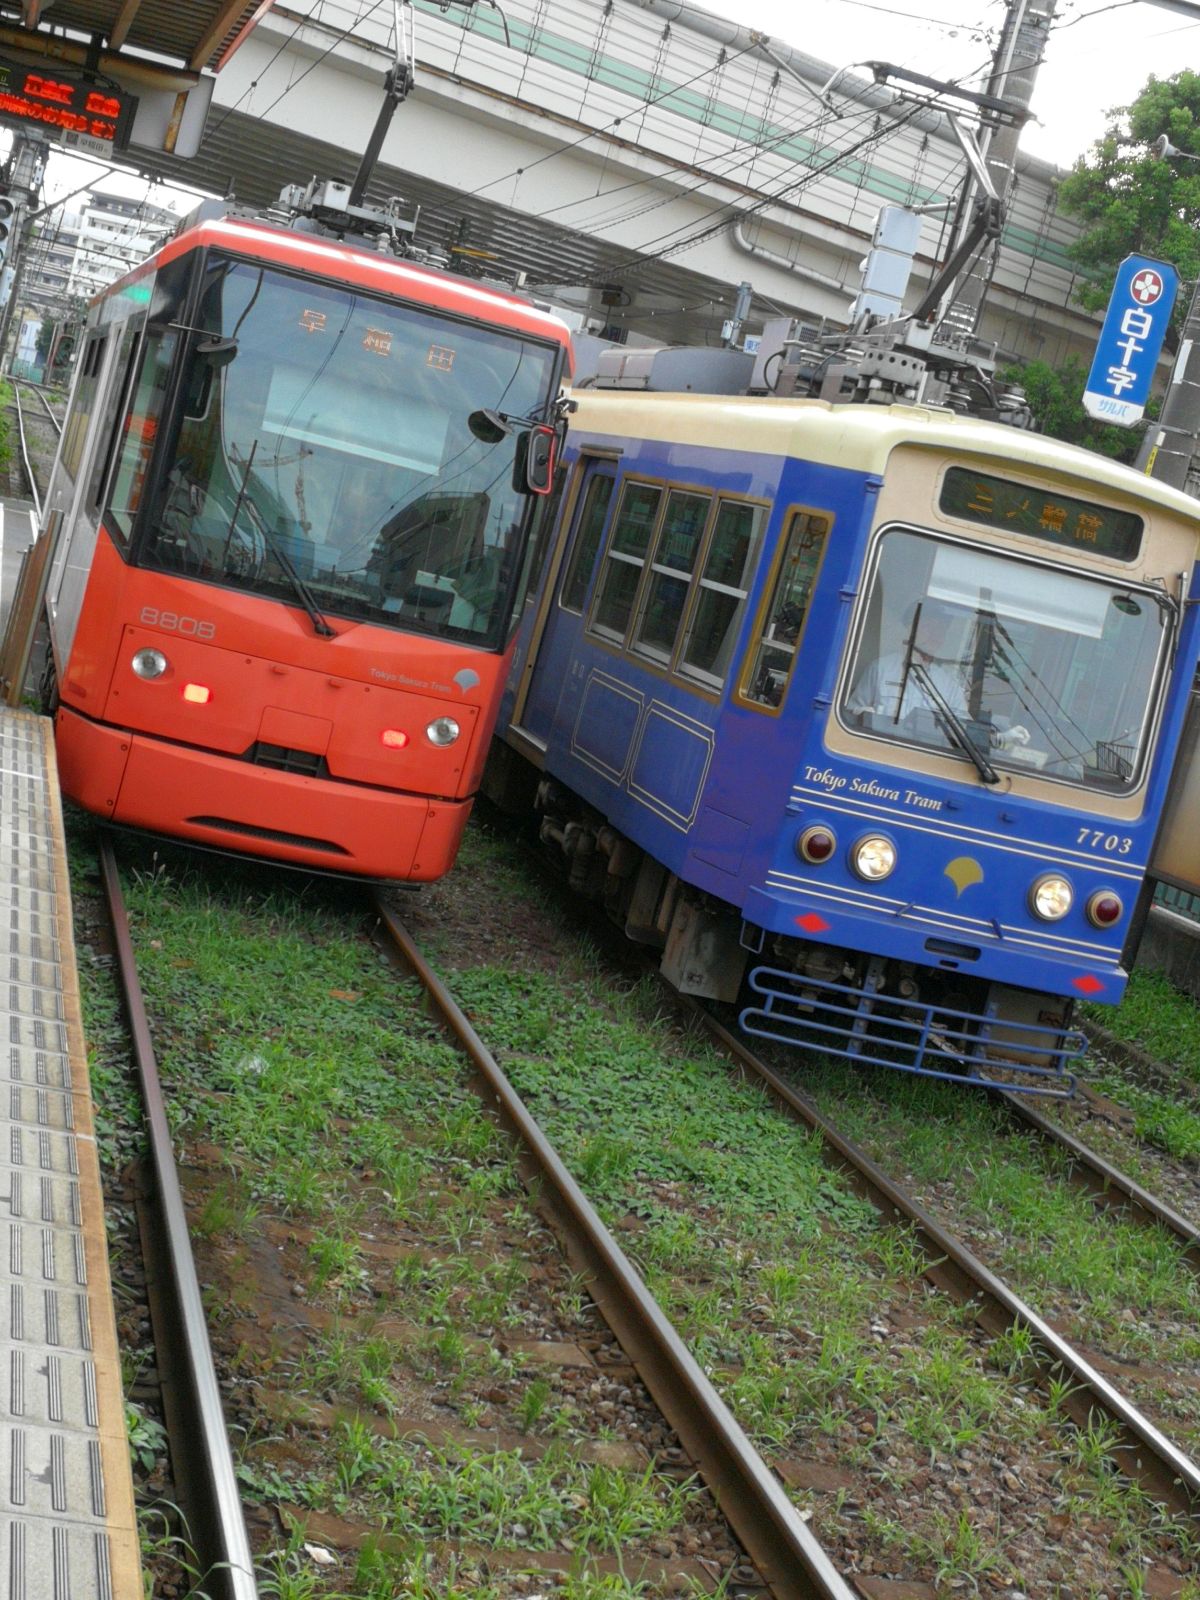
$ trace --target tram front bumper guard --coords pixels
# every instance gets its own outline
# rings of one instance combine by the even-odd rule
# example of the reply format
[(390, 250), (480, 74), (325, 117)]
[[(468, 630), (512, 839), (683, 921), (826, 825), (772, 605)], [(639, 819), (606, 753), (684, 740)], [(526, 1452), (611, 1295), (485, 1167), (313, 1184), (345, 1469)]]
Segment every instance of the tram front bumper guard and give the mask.
[(1071, 1097), (1077, 1083), (1068, 1065), (1085, 1052), (1084, 1035), (1049, 1025), (1019, 1022), (984, 1013), (965, 1012), (882, 993), (870, 983), (855, 987), (764, 966), (751, 970), (747, 983), (763, 1002), (743, 1009), (739, 1024), (748, 1033), (854, 1062), (946, 1080), (1057, 1098)]

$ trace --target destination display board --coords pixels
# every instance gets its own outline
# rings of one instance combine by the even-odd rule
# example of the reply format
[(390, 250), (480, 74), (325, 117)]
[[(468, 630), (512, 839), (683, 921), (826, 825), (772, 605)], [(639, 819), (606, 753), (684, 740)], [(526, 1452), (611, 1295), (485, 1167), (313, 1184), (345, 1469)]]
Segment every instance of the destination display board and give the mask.
[(1123, 561), (1133, 560), (1139, 552), (1145, 522), (1137, 514), (954, 466), (947, 471), (940, 492), (939, 507), (945, 514), (1001, 531), (1014, 532), (1060, 546), (1066, 546)]
[(73, 134), (112, 152), (125, 149), (138, 99), (120, 87), (85, 80), (80, 76), (55, 70), (50, 62), (33, 68), (0, 57), (0, 123), (40, 127), (52, 135)]

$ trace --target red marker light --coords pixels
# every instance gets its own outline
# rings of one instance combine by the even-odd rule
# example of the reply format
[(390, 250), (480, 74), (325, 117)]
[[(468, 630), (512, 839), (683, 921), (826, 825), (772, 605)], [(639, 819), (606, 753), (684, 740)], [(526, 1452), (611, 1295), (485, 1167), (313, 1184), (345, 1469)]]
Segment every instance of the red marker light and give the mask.
[(188, 683), (183, 686), (182, 693), (182, 698), (187, 702), (195, 704), (208, 704), (212, 698), (212, 692), (210, 688), (196, 683)]
[(381, 734), (381, 742), (385, 747), (393, 749), (402, 749), (406, 747), (409, 741), (407, 733), (401, 730), (393, 729), (385, 729)]
[(1123, 905), (1120, 897), (1111, 891), (1098, 891), (1089, 898), (1086, 907), (1087, 916), (1094, 926), (1104, 929), (1114, 926), (1123, 916)]
[(828, 861), (833, 855), (836, 849), (836, 837), (830, 829), (818, 825), (809, 827), (803, 831), (796, 841), (796, 852), (804, 860), (810, 863), (819, 865)]

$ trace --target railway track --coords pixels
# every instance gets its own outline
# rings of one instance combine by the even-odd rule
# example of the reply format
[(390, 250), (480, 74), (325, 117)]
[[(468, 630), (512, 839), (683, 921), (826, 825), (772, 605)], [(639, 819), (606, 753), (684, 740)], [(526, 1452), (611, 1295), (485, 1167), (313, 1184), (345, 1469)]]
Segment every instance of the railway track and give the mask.
[(100, 866), (116, 956), (115, 961), (145, 1113), (150, 1179), (140, 1198), (139, 1219), (151, 1288), (150, 1299), (163, 1403), (172, 1444), (171, 1459), (178, 1492), (206, 1590), (217, 1600), (256, 1600), (257, 1588), (218, 1383), (169, 1129), (163, 1092), (138, 975), (128, 916), (112, 846), (104, 841), (100, 851)]
[[(828, 1160), (886, 1220), (907, 1225), (926, 1257), (929, 1282), (972, 1310), (977, 1326), (993, 1340), (1023, 1328), (1033, 1336), (1043, 1376), (1066, 1381), (1066, 1412), (1079, 1430), (1091, 1430), (1102, 1416), (1115, 1428), (1112, 1456), (1119, 1468), (1157, 1502), (1190, 1519), (1200, 1511), (1200, 1467), (1038, 1313), (766, 1063), (701, 1007), (682, 1001), (749, 1079), (766, 1089), (780, 1110), (819, 1134)], [(778, 1486), (772, 1484), (767, 1501), (757, 1499), (773, 1472), (748, 1442), (717, 1455), (704, 1445), (718, 1435), (704, 1408), (712, 1402), (728, 1417), (719, 1396), (693, 1384), (699, 1370), (667, 1323), (665, 1349), (655, 1337), (649, 1342), (624, 1302), (637, 1299), (639, 1280), (614, 1285), (609, 1254), (611, 1235), (576, 1237), (576, 1229), (589, 1229), (596, 1216), (551, 1150), (549, 1166), (537, 1146), (545, 1141), (513, 1087), (386, 903), (379, 903), (380, 916), (401, 953), (431, 993), (438, 1010), (469, 1051), (506, 1126), (519, 1138), (557, 1199), (556, 1224), (567, 1232), (571, 1256), (589, 1276), (598, 1302), (774, 1593), (777, 1574), (800, 1559), (782, 1522), (771, 1530), (784, 1543), (764, 1546), (761, 1534)], [(1196, 1236), (1186, 1221), (1075, 1139), (1026, 1108), (1017, 1096), (1005, 1096), (1019, 1125), (1068, 1152), (1088, 1193), (1104, 1208), (1118, 1207), (1145, 1222), (1167, 1227), (1181, 1239), (1189, 1265), (1195, 1265)]]
[(40, 388), (34, 384), (10, 378), (9, 382), (13, 397), (13, 405), (17, 427), (18, 450), (23, 474), (33, 503), (36, 521), (40, 524), (42, 504), (37, 472), (34, 465), (32, 431), (26, 409), (22, 402), (22, 391), (35, 396), (52, 430), (55, 446), (62, 431), (62, 425)]
[(1003, 1092), (999, 1095), (1016, 1127), (1066, 1156), (1065, 1170), (1071, 1182), (1085, 1191), (1098, 1208), (1129, 1217), (1148, 1226), (1160, 1227), (1179, 1243), (1181, 1258), (1195, 1271), (1200, 1272), (1200, 1235), (1188, 1219), (1052, 1119), (1014, 1095)]
[[(832, 1555), (819, 1544), (785, 1486), (798, 1483), (785, 1456), (752, 1444), (690, 1350), (634, 1272), (462, 1010), (432, 970), (386, 901), (376, 911), (398, 961), (419, 975), (439, 1015), (469, 1055), (483, 1102), (519, 1144), (521, 1174), (548, 1202), (572, 1267), (581, 1275), (625, 1354), (681, 1442), (684, 1464), (699, 1470), (752, 1564), (726, 1570), (733, 1587), (766, 1588), (771, 1594), (849, 1597), (853, 1593), (885, 1595), (887, 1587), (851, 1587)], [(1065, 1412), (1081, 1435), (1104, 1416), (1112, 1430), (1111, 1458), (1157, 1502), (1192, 1520), (1200, 1503), (1200, 1473), (1192, 1462), (1079, 1352), (933, 1218), (867, 1159), (771, 1068), (718, 1026), (715, 1036), (746, 1077), (767, 1091), (778, 1110), (820, 1135), (826, 1161), (889, 1222), (903, 1222), (924, 1254), (926, 1280), (964, 1306), (984, 1336), (999, 1340), (1019, 1328), (1032, 1335), (1043, 1380), (1052, 1374), (1066, 1398)], [(295, 1513), (318, 1540), (350, 1537), (344, 1526), (300, 1509)], [(1162, 1208), (1127, 1185), (1119, 1204), (1162, 1226)], [(268, 1303), (268, 1320), (302, 1325), (305, 1309), (298, 1306), (295, 1317)], [(1103, 1168), (1091, 1163), (1086, 1182), (1090, 1192)], [(187, 1439), (201, 1438), (202, 1423), (186, 1424)], [(1120, 1174), (1105, 1174), (1108, 1190), (1121, 1190)], [(172, 1386), (197, 1388), (195, 1381), (171, 1378)], [(174, 1335), (158, 1335), (159, 1350)]]
[(587, 1278), (592, 1296), (742, 1543), (771, 1595), (783, 1600), (851, 1600), (852, 1592), (806, 1525), (781, 1484), (728, 1409), (568, 1170), (447, 988), (430, 967), (392, 908), (381, 898), (375, 903), (381, 922), (400, 956), (420, 979), (440, 1015), (470, 1057), (487, 1101), (520, 1147), (528, 1173), (554, 1197), (554, 1226), (562, 1234), (571, 1261)]
[[(897, 1182), (892, 1179), (795, 1088), (704, 1009), (684, 1001), (743, 1072), (763, 1086), (786, 1115), (798, 1118), (820, 1136), (826, 1157), (883, 1216), (908, 1225), (926, 1257), (928, 1279), (961, 1304), (974, 1306), (976, 1323), (992, 1338), (1023, 1328), (1033, 1334), (1044, 1375), (1066, 1376), (1070, 1383), (1065, 1407), (1079, 1428), (1089, 1428), (1097, 1415), (1107, 1417), (1118, 1432), (1114, 1457), (1123, 1472), (1143, 1485), (1150, 1496), (1188, 1517), (1200, 1513), (1200, 1466), (1181, 1450), (1040, 1315)], [(1196, 1242), (1188, 1224), (1079, 1143), (1035, 1114), (1029, 1125), (1040, 1137), (1064, 1146), (1080, 1164), (1081, 1180), (1097, 1198), (1102, 1173), (1112, 1185), (1113, 1204), (1127, 1204), (1138, 1219), (1165, 1225), (1173, 1218), (1189, 1241)]]
[[(556, 1196), (555, 1232), (565, 1245), (572, 1269), (584, 1275), (621, 1351), (599, 1350), (600, 1368), (619, 1374), (612, 1357), (636, 1370), (684, 1446), (667, 1451), (667, 1475), (687, 1478), (696, 1467), (755, 1564), (727, 1568), (726, 1581), (788, 1600), (852, 1600), (853, 1591), (837, 1573), (771, 1469), (755, 1451), (580, 1192), (544, 1135), (520, 1105), (494, 1061), (385, 905), (379, 915), (402, 959), (417, 972), (477, 1072), (483, 1099), (518, 1145), (525, 1181)], [(147, 1118), (152, 1183), (139, 1225), (145, 1251), (155, 1343), (175, 1484), (206, 1591), (227, 1600), (252, 1600), (256, 1593), (244, 1512), (189, 1236), (187, 1215), (171, 1148), (161, 1085), (137, 971), (134, 945), (112, 846), (101, 849), (101, 870), (121, 987)], [(354, 1538), (353, 1528), (303, 1506), (290, 1505), (282, 1513), (320, 1542)], [(315, 1310), (274, 1308), (267, 1319), (284, 1338), (303, 1332)], [(318, 1405), (289, 1407), (281, 1395), (274, 1398), (294, 1422), (305, 1411), (309, 1422), (333, 1429), (335, 1413)], [(437, 1437), (439, 1425), (430, 1420), (413, 1424), (417, 1432)], [(537, 1455), (536, 1439), (522, 1437), (522, 1452)], [(711, 1572), (697, 1565), (691, 1581), (704, 1581)], [(395, 1418), (389, 1431), (403, 1434), (409, 1425)]]

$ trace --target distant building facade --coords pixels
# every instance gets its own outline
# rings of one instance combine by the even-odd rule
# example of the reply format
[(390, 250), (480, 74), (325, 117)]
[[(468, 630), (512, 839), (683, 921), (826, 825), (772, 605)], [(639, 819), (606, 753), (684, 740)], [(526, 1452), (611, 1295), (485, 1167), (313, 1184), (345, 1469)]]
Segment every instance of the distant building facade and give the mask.
[[(77, 320), (82, 305), (153, 251), (173, 231), (179, 219), (171, 210), (119, 195), (97, 192), (47, 213), (27, 247), (18, 294), (17, 341), (13, 353), (14, 370), (20, 375), (39, 377), (57, 352), (60, 366), (71, 350), (70, 324)], [(54, 325), (49, 338), (41, 331), (46, 323)]]

